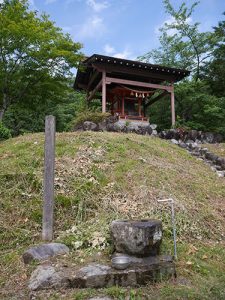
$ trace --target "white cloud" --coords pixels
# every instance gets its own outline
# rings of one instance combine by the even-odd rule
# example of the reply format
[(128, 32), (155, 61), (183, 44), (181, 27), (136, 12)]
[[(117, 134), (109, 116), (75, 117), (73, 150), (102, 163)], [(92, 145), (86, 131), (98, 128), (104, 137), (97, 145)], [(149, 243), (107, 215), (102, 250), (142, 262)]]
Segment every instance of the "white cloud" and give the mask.
[(109, 56), (125, 59), (132, 59), (130, 60), (134, 59), (134, 56), (133, 56), (131, 51), (130, 51), (127, 46), (124, 50), (120, 51), (117, 51), (114, 47), (109, 44), (106, 44), (103, 48), (104, 54)]
[(132, 55), (132, 51), (131, 53), (128, 49), (124, 49), (122, 52), (118, 52), (113, 54), (113, 57), (115, 57), (123, 59), (133, 59)]
[(115, 51), (114, 47), (110, 46), (112, 45), (106, 44), (103, 49), (104, 53), (107, 55), (109, 55), (115, 53)]
[(107, 8), (108, 8), (109, 4), (107, 1), (103, 1), (99, 2), (101, 1), (91, 0), (87, 0), (86, 2), (88, 6), (90, 6), (95, 12), (99, 12)]
[[(160, 35), (160, 28), (164, 27), (165, 25), (166, 24), (171, 25), (172, 23), (176, 23), (176, 21), (174, 17), (170, 17), (158, 26), (155, 27), (155, 31), (154, 29), (156, 35)], [(169, 35), (173, 35), (178, 32), (177, 31), (176, 29), (170, 29), (169, 31), (168, 29), (168, 33)], [(186, 21), (187, 24), (190, 24), (192, 21), (191, 17), (189, 17)]]
[(98, 16), (92, 16), (84, 22), (83, 25), (77, 28), (77, 37), (75, 37), (81, 39), (86, 38), (92, 38), (99, 37), (106, 32), (106, 28), (104, 23), (103, 18), (102, 18)]

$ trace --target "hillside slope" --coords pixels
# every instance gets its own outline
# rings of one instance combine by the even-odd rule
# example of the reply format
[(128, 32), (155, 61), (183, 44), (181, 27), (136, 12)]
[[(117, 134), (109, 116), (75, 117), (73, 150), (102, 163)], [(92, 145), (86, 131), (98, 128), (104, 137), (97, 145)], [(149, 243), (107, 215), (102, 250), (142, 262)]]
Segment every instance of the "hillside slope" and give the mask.
[[(133, 291), (131, 293), (141, 293), (140, 299), (147, 299), (150, 290), (152, 299), (224, 299), (225, 293), (224, 281), (225, 255), (224, 245), (225, 207), (225, 178), (220, 178), (205, 164), (178, 147), (158, 138), (127, 134), (82, 132), (84, 133), (66, 133), (56, 134), (56, 180), (55, 239), (64, 242), (73, 250), (67, 261), (80, 264), (97, 256), (109, 256), (111, 249), (111, 243), (108, 232), (109, 224), (113, 219), (124, 218), (159, 218), (163, 220), (164, 234), (163, 253), (172, 253), (170, 212), (168, 207), (157, 205), (157, 199), (173, 196), (175, 200), (178, 241), (178, 257), (177, 268), (179, 277), (177, 283), (169, 282)], [(25, 268), (21, 261), (20, 255), (28, 246), (40, 242), (42, 210), (42, 200), (43, 152), (44, 134), (34, 134), (11, 139), (0, 144), (0, 204), (1, 208), (0, 225), (0, 260), (2, 271), (0, 278), (2, 295), (1, 299), (11, 299), (15, 295), (15, 299), (26, 299), (28, 292), (26, 288), (26, 281), (33, 267)], [(86, 299), (87, 292), (68, 291), (65, 299)], [(118, 299), (130, 291), (118, 289), (103, 291)], [(52, 292), (52, 299), (61, 299), (57, 292)], [(38, 299), (46, 299), (46, 294), (41, 292)]]

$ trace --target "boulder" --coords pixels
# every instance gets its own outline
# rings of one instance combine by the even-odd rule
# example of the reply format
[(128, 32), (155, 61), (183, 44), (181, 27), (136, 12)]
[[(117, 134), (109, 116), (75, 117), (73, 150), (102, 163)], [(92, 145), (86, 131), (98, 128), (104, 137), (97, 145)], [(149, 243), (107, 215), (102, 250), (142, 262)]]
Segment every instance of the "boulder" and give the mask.
[(156, 124), (150, 124), (151, 129), (154, 130), (158, 127), (157, 126)]
[(214, 139), (214, 134), (209, 132), (205, 132), (204, 134), (203, 132), (203, 140), (207, 143), (213, 143)]
[(33, 291), (38, 290), (56, 288), (68, 287), (68, 282), (67, 277), (65, 277), (63, 273), (59, 272), (57, 272), (55, 268), (49, 265), (42, 266), (42, 265), (37, 267), (32, 274), (30, 279), (29, 281), (28, 288)]
[(162, 222), (157, 220), (141, 220), (139, 221), (117, 220), (112, 222), (111, 227), (111, 234), (114, 245), (117, 252), (124, 253), (136, 256), (144, 256), (155, 255), (159, 254), (162, 237)]
[(220, 168), (223, 170), (225, 170), (225, 158), (219, 157), (216, 159), (216, 164), (222, 167)]
[(180, 142), (175, 139), (171, 139), (171, 142), (176, 145), (180, 144), (178, 143)]
[(83, 124), (83, 130), (86, 131), (97, 131), (98, 129), (98, 125), (96, 123), (89, 121), (85, 121)]
[(178, 145), (180, 146), (180, 147), (184, 149), (187, 148), (187, 144), (181, 141), (180, 140)]
[(157, 130), (152, 130), (152, 134), (153, 136), (157, 136), (158, 134)]
[(191, 140), (196, 141), (196, 139), (197, 139), (199, 135), (197, 130), (190, 130), (189, 132), (188, 130), (187, 137), (186, 138)]
[(59, 243), (51, 243), (47, 244), (42, 244), (35, 247), (33, 247), (24, 252), (22, 256), (24, 263), (27, 264), (34, 260), (39, 260), (37, 261), (45, 260), (51, 257), (58, 255), (62, 255), (67, 254), (69, 253), (69, 249), (66, 245)]
[(205, 153), (205, 158), (208, 160), (215, 162), (217, 161), (218, 157), (218, 156), (213, 153), (212, 153), (208, 151)]

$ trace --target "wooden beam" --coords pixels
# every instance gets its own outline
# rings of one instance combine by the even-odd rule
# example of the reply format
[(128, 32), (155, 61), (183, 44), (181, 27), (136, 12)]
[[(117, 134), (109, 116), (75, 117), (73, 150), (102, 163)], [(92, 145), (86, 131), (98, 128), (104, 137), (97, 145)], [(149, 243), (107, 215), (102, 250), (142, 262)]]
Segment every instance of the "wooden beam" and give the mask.
[(89, 80), (88, 86), (87, 87), (88, 92), (89, 91), (92, 85), (97, 78), (100, 74), (97, 69), (95, 72), (94, 70), (94, 72), (90, 79)]
[(106, 73), (104, 70), (102, 73), (102, 113), (105, 113), (106, 111)]
[(138, 81), (127, 80), (125, 79), (121, 79), (110, 77), (106, 77), (106, 84), (115, 83), (129, 85), (143, 87), (147, 88), (160, 89), (165, 90), (169, 92), (173, 89), (172, 88), (171, 86), (167, 86), (156, 84), (147, 83)]
[(149, 106), (151, 105), (162, 98), (163, 97), (169, 94), (167, 91), (162, 92), (160, 95), (159, 95), (149, 100), (145, 105), (145, 109)]
[(96, 85), (95, 89), (91, 91), (87, 99), (87, 101), (91, 101), (95, 95), (97, 91), (98, 91), (102, 84), (102, 80), (101, 79), (97, 85)]

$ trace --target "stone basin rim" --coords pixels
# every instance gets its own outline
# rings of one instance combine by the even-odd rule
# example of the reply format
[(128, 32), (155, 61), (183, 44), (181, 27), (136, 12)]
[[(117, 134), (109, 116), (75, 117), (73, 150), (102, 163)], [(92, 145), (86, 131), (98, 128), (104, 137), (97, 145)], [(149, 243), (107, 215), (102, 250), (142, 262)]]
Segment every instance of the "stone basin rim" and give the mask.
[(125, 224), (133, 226), (142, 225), (147, 226), (145, 225), (150, 226), (161, 225), (162, 223), (162, 221), (155, 219), (139, 219), (129, 220), (123, 219), (120, 219), (112, 221), (111, 225), (118, 224), (122, 224), (126, 225)]

